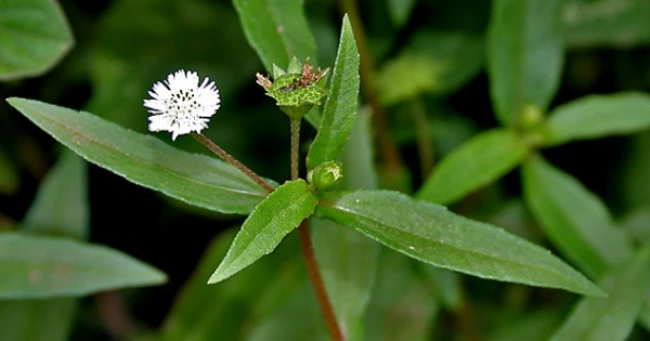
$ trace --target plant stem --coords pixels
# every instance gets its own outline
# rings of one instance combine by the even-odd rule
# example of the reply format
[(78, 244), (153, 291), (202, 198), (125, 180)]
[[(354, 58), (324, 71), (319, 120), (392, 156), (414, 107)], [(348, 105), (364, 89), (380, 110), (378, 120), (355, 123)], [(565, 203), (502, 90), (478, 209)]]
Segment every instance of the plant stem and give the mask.
[(290, 155), (291, 163), (291, 179), (295, 180), (299, 178), (299, 147), (300, 127), (301, 119), (290, 118), (291, 145), (291, 157)]
[(131, 340), (136, 333), (136, 324), (133, 317), (125, 304), (124, 299), (118, 291), (109, 291), (105, 292), (101, 292), (94, 295), (100, 317), (107, 331), (110, 333), (114, 340)]
[(415, 127), (417, 145), (418, 149), (421, 172), (422, 179), (425, 181), (429, 173), (433, 167), (434, 155), (429, 128), (426, 115), (426, 111), (422, 102), (420, 99), (416, 98), (411, 101), (412, 110), (411, 111)]
[(301, 224), (298, 229), (301, 247), (307, 267), (308, 274), (318, 300), (322, 312), (331, 335), (333, 341), (343, 341), (345, 340), (337, 320), (332, 306), (326, 291), (318, 266), (311, 239), (308, 220), (304, 220)]
[(357, 45), (360, 55), (360, 67), (361, 89), (372, 110), (374, 123), (377, 135), (379, 153), (386, 167), (391, 175), (390, 183), (392, 187), (396, 187), (399, 181), (393, 177), (400, 175), (405, 167), (399, 152), (390, 133), (387, 116), (378, 98), (374, 82), (374, 64), (367, 43), (364, 29), (357, 10), (356, 0), (341, 0), (343, 11), (347, 13), (351, 23)]
[(191, 133), (192, 137), (196, 140), (202, 144), (222, 159), (235, 167), (241, 171), (259, 185), (269, 192), (271, 192), (275, 189), (273, 187), (254, 172), (236, 159), (212, 141), (202, 134), (198, 133)]
[[(322, 277), (318, 266), (311, 239), (308, 220), (304, 220), (298, 228), (300, 243), (307, 269), (308, 274), (319, 303), (319, 305), (329, 330), (333, 341), (344, 341), (345, 339), (339, 326), (332, 306), (326, 291)], [(300, 119), (290, 118), (291, 144), (291, 179), (295, 180), (299, 178), (299, 155)]]

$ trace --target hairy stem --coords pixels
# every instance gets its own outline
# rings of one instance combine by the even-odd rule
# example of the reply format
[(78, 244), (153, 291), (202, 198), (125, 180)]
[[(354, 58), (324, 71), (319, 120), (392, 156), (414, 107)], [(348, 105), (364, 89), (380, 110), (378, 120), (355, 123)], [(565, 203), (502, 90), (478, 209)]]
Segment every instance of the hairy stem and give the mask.
[(202, 144), (222, 159), (235, 167), (241, 171), (259, 185), (269, 192), (271, 192), (275, 189), (273, 187), (254, 172), (236, 159), (212, 141), (202, 134), (198, 133), (191, 133), (192, 137), (196, 140)]
[[(374, 64), (367, 44), (365, 32), (357, 10), (356, 0), (341, 0), (342, 10), (348, 14), (360, 54), (360, 67), (361, 89), (372, 110), (373, 116), (373, 122), (376, 130), (378, 143), (378, 150), (382, 160), (392, 177), (400, 174), (405, 167), (399, 152), (390, 133), (387, 116), (382, 106), (379, 101), (374, 82)], [(392, 186), (397, 186), (397, 179), (389, 179)]]
[[(311, 239), (308, 220), (304, 220), (298, 228), (300, 243), (307, 269), (308, 274), (319, 303), (320, 308), (331, 335), (333, 341), (343, 341), (345, 340), (335, 315), (334, 310), (328, 297), (320, 271), (318, 266)], [(300, 119), (291, 118), (290, 124), (291, 136), (291, 179), (295, 180), (299, 178), (299, 147), (300, 125)]]
[(426, 111), (421, 100), (416, 98), (411, 101), (412, 110), (411, 111), (415, 127), (416, 138), (419, 156), (422, 180), (425, 181), (429, 173), (433, 167), (434, 159), (434, 152), (432, 146), (430, 133), (426, 115)]
[(299, 148), (300, 126), (301, 120), (299, 119), (291, 118), (290, 121), (291, 143), (291, 157), (290, 155), (291, 163), (291, 179), (294, 180), (299, 178)]

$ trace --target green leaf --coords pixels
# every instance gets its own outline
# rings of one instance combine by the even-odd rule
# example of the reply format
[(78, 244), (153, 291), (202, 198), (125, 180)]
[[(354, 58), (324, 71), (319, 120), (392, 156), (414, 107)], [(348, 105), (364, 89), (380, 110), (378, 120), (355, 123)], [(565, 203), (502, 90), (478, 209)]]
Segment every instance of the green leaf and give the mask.
[(402, 27), (407, 21), (416, 3), (416, 0), (387, 0), (387, 4), (390, 17), (393, 23), (398, 27)]
[[(84, 161), (70, 151), (64, 151), (55, 165), (39, 188), (35, 200), (30, 207), (23, 224), (22, 230), (36, 233), (62, 235), (80, 239), (86, 239), (89, 223), (89, 209), (87, 201), (87, 180), (86, 165)], [(0, 301), (0, 340), (31, 341), (64, 341), (69, 339), (69, 335), (77, 312), (78, 302), (76, 298), (54, 298), (43, 299)], [(38, 328), (34, 328), (34, 321), (38, 321)]]
[(380, 341), (390, 341), (399, 340), (420, 341), (433, 340), (433, 327), (440, 310), (439, 304), (426, 285), (415, 273), (410, 263), (411, 259), (389, 249), (382, 248), (379, 262), (376, 288), (374, 289), (366, 320), (366, 335), (365, 340)]
[(601, 287), (609, 293), (609, 298), (583, 298), (576, 306), (570, 316), (550, 340), (556, 341), (594, 340), (621, 341), (626, 340), (632, 329), (642, 306), (645, 293), (650, 283), (650, 275), (647, 270), (650, 266), (650, 247), (645, 247), (619, 268), (613, 268), (600, 282)]
[(111, 171), (139, 185), (156, 190), (189, 204), (224, 213), (249, 213), (253, 208), (266, 194), (265, 190), (235, 168), (219, 160), (201, 155), (196, 155), (180, 151), (151, 136), (142, 135), (128, 130), (90, 114), (31, 100), (10, 97), (9, 103), (60, 142), (87, 160)]
[[(357, 232), (331, 221), (311, 219), (313, 245), (326, 289), (340, 325), (348, 341), (363, 340), (363, 320), (375, 281), (379, 244)], [(362, 188), (376, 188), (377, 182), (373, 161), (372, 142), (370, 131), (370, 124), (368, 115), (362, 113), (356, 116), (351, 135), (340, 157), (341, 162), (345, 165), (343, 169), (344, 175), (342, 181), (347, 189)]]
[(89, 210), (87, 192), (87, 169), (85, 161), (67, 149), (62, 154), (56, 167), (51, 171), (40, 187), (36, 197), (25, 217), (23, 231), (52, 235), (67, 236), (82, 240), (87, 238), (89, 222)]
[(612, 95), (591, 95), (556, 108), (548, 119), (545, 131), (546, 136), (544, 143), (548, 145), (559, 145), (573, 140), (598, 138), (610, 135), (629, 134), (650, 128), (650, 96), (640, 93), (620, 93)]
[(563, 9), (563, 15), (566, 28), (565, 33), (567, 44), (573, 47), (585, 47), (604, 46), (629, 47), (647, 44), (650, 40), (650, 25), (648, 25), (648, 17), (650, 17), (650, 2), (643, 0), (631, 0), (627, 1), (613, 0), (596, 0), (590, 1), (574, 0), (567, 1)]
[(538, 156), (530, 159), (525, 163), (523, 170), (524, 191), (527, 204), (536, 219), (547, 235), (560, 251), (586, 272), (597, 277), (603, 274), (607, 268), (614, 266), (628, 259), (632, 254), (632, 247), (623, 230), (615, 226), (606, 206), (575, 179), (556, 168)]
[(476, 190), (496, 180), (519, 164), (527, 153), (526, 147), (511, 130), (503, 129), (496, 129), (481, 133), (456, 149), (443, 159), (416, 195), (418, 199), (445, 205), (456, 201)]
[(273, 72), (273, 63), (284, 66), (294, 57), (304, 61), (308, 56), (316, 65), (316, 45), (304, 14), (302, 1), (270, 0), (232, 0), (239, 15), (246, 37), (259, 56), (268, 72)]
[(307, 165), (310, 170), (327, 161), (336, 160), (348, 138), (355, 120), (360, 81), (359, 74), (359, 55), (349, 19), (346, 14), (343, 20), (339, 48), (332, 76), (330, 82), (329, 91), (316, 137), (311, 145), (307, 159)]
[(19, 186), (19, 180), (18, 173), (15, 166), (9, 158), (5, 153), (4, 150), (0, 149), (0, 193), (7, 195), (13, 195), (17, 190)]
[(303, 180), (289, 181), (279, 187), (266, 198), (258, 204), (242, 226), (224, 259), (208, 280), (208, 284), (213, 284), (225, 280), (274, 250), (286, 235), (297, 227), (302, 221), (310, 216), (313, 212), (318, 200), (307, 183)]
[(484, 278), (544, 287), (557, 288), (588, 295), (603, 295), (602, 291), (578, 272), (553, 255), (547, 250), (493, 226), (468, 219), (450, 212), (442, 206), (414, 200), (405, 195), (390, 191), (359, 190), (333, 196), (319, 207), (319, 215), (333, 220), (341, 224), (352, 227), (387, 246), (418, 260), (449, 269)]
[(65, 238), (40, 236), (17, 233), (2, 233), (0, 237), (0, 271), (4, 278), (0, 285), (0, 298), (46, 298), (56, 296), (81, 296), (101, 291), (129, 287), (160, 284), (166, 280), (165, 275), (158, 270), (118, 251), (103, 246), (82, 243)]
[(563, 61), (563, 43), (562, 0), (495, 0), (493, 4), (493, 10), (488, 33), (488, 71), (490, 78), (490, 91), (498, 120), (505, 125), (518, 124), (520, 115), (526, 106), (533, 105), (543, 111), (547, 108), (559, 85)]
[(64, 341), (69, 340), (69, 336), (77, 310), (77, 303), (76, 299), (68, 298), (54, 298), (52, 299), (45, 299), (22, 301), (23, 300), (13, 301), (0, 300), (0, 340), (23, 341)]
[(5, 0), (0, 3), (0, 47), (0, 80), (9, 80), (39, 75), (45, 72), (55, 65), (71, 48), (74, 41), (63, 12), (55, 0)]

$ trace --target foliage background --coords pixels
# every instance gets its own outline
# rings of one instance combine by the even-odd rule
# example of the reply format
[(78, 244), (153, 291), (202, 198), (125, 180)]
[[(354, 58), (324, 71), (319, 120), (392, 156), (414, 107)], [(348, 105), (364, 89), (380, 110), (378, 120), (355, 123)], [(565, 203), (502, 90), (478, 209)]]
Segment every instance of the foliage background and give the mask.
[[(146, 132), (146, 113), (141, 103), (152, 83), (179, 68), (192, 69), (215, 80), (221, 90), (223, 106), (205, 134), (253, 169), (272, 179), (288, 178), (288, 123), (254, 82), (254, 73), (265, 69), (246, 40), (234, 8), (229, 1), (120, 0), (104, 1), (60, 0), (75, 38), (75, 46), (57, 66), (41, 76), (0, 83), (0, 97), (21, 96), (73, 108), (83, 109), (137, 131)], [(435, 162), (478, 132), (499, 126), (492, 110), (485, 52), (485, 35), (491, 12), (489, 0), (359, 1), (359, 9), (378, 74), (378, 85), (390, 122), (390, 128), (410, 173), (404, 191), (415, 191), (423, 182), (416, 127), (410, 114), (416, 104), (424, 107)], [(242, 223), (242, 217), (218, 215), (193, 208), (128, 182), (90, 164), (87, 183), (91, 241), (117, 248), (166, 272), (169, 280), (165, 285), (85, 298), (71, 332), (71, 340), (96, 340), (140, 336), (159, 330), (181, 290), (214, 236), (221, 236)], [(445, 339), (451, 335), (468, 340), (489, 336), (503, 340), (507, 321), (527, 321), (533, 330), (553, 330), (577, 299), (575, 295), (462, 277), (463, 305), (457, 309), (440, 308), (434, 299), (423, 305), (421, 287), (412, 283), (391, 283), (409, 263), (379, 268), (376, 291), (370, 310), (388, 309), (397, 322), (400, 316), (424, 330), (421, 335), (402, 335), (394, 339)], [(561, 83), (550, 108), (592, 93), (608, 94), (627, 90), (650, 91), (650, 3), (642, 0), (599, 0), (585, 3), (599, 3), (578, 12), (565, 1), (564, 15), (566, 47)], [(289, 315), (296, 330), (312, 328), (319, 317), (308, 287), (301, 281), (302, 264), (281, 261), (292, 258), (292, 240), (286, 240), (280, 253), (247, 273), (235, 283), (201, 289), (194, 300), (227, 300), (226, 313), (207, 310), (205, 318), (241, 337), (272, 340)], [(650, 237), (650, 132), (569, 143), (542, 152), (551, 163), (580, 180), (583, 185), (602, 199), (612, 212), (641, 242)], [(0, 229), (7, 229), (23, 219), (42, 181), (56, 162), (62, 150), (48, 135), (1, 101), (0, 114)], [(502, 226), (552, 249), (522, 203), (520, 173), (514, 170), (500, 180), (451, 207), (458, 213)], [(318, 47), (320, 65), (333, 66), (342, 9), (337, 1), (306, 0), (305, 10)], [(174, 146), (190, 151), (206, 153), (194, 140), (181, 138)], [(277, 290), (283, 309), (262, 300), (265, 290)], [(429, 57), (422, 63), (405, 60), (404, 56), (421, 54)], [(637, 326), (631, 338), (648, 337), (647, 331)], [(313, 311), (309, 319), (293, 320), (299, 311)], [(371, 326), (381, 325), (382, 318), (370, 315), (367, 322)], [(209, 333), (199, 327), (197, 339), (210, 339)], [(396, 291), (410, 293), (396, 300), (387, 293)], [(305, 125), (304, 141), (316, 136)], [(128, 311), (137, 328), (122, 320)], [(239, 327), (249, 308), (248, 326)], [(413, 310), (404, 312), (398, 301)], [(272, 284), (281, 277), (286, 285)], [(417, 78), (431, 71), (432, 78)], [(155, 134), (168, 143), (166, 134)]]

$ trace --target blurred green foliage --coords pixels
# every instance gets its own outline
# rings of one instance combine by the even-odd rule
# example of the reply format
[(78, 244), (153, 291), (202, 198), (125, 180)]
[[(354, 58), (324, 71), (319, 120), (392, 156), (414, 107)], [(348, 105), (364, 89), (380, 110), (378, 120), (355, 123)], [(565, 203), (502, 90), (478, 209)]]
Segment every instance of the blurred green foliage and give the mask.
[[(352, 133), (341, 155), (346, 189), (390, 187), (394, 176), (404, 176), (399, 189), (422, 200), (446, 204), (456, 213), (495, 225), (553, 250), (609, 293), (609, 298), (582, 298), (565, 292), (473, 278), (412, 260), (334, 222), (312, 218), (316, 251), (337, 318), (352, 340), (578, 340), (643, 340), (650, 337), (650, 303), (647, 272), (650, 220), (650, 3), (646, 0), (385, 0), (381, 1), (287, 0), (99, 0), (0, 0), (0, 186), (0, 237), (11, 239), (15, 232), (40, 241), (66, 237), (108, 246), (130, 255), (128, 264), (149, 263), (167, 273), (168, 282), (161, 286), (125, 290), (78, 299), (79, 293), (56, 298), (0, 300), (0, 340), (326, 340), (328, 335), (301, 261), (294, 232), (273, 253), (224, 282), (209, 287), (205, 283), (224, 257), (237, 229), (259, 198), (241, 202), (189, 184), (174, 178), (180, 173), (235, 192), (251, 189), (248, 181), (197, 154), (207, 151), (189, 138), (178, 138), (171, 159), (148, 153), (150, 147), (171, 149), (168, 135), (146, 133), (147, 113), (141, 104), (152, 84), (179, 68), (194, 70), (218, 83), (223, 105), (204, 133), (261, 175), (282, 183), (289, 175), (289, 121), (255, 83), (255, 72), (272, 73), (272, 63), (285, 67), (294, 55), (326, 67), (334, 67), (342, 15), (349, 14), (361, 55), (361, 93), (355, 125), (348, 116), (343, 136), (351, 125)], [(9, 97), (25, 97), (88, 112), (133, 131), (153, 136), (120, 140), (122, 153), (136, 161), (124, 169), (108, 167), (130, 180), (164, 192), (173, 198), (142, 188), (96, 166), (89, 165), (58, 146), (55, 141), (3, 101)], [(391, 171), (382, 134), (388, 134), (404, 173)], [(316, 130), (303, 123), (303, 153), (316, 136)], [(122, 134), (123, 129), (109, 124), (96, 131), (107, 138)], [(393, 221), (413, 222), (422, 217), (395, 213)], [(0, 282), (9, 287), (7, 267), (1, 269)], [(483, 240), (485, 248), (499, 250), (492, 240)], [(138, 286), (161, 281), (149, 278), (139, 281)], [(0, 268), (9, 257), (0, 250)], [(159, 170), (160, 178), (148, 177), (150, 170)], [(31, 257), (39, 253), (26, 248), (22, 254)], [(442, 256), (463, 260), (464, 256), (451, 253)], [(186, 167), (200, 160), (204, 168)], [(380, 109), (386, 124), (377, 124)], [(65, 111), (75, 123), (76, 112)], [(44, 122), (55, 122), (39, 111)], [(69, 138), (70, 147), (82, 140)], [(88, 122), (100, 122), (88, 114)]]

